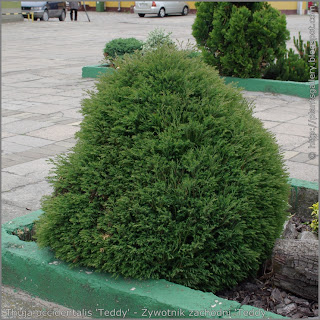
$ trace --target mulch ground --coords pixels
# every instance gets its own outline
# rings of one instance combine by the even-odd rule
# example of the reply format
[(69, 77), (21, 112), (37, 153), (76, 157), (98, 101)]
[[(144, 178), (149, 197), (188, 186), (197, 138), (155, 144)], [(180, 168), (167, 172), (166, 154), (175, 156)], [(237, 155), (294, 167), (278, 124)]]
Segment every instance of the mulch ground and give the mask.
[[(272, 273), (268, 274), (271, 270), (269, 265), (264, 271), (260, 278), (250, 280), (242, 283), (230, 290), (221, 291), (215, 295), (225, 299), (237, 301), (243, 305), (248, 305), (263, 309), (286, 317), (299, 318), (318, 317), (318, 302), (304, 299), (284, 290), (277, 288), (272, 285)], [(303, 219), (294, 216), (289, 220), (295, 225), (297, 232), (308, 231), (312, 230)]]
[(268, 281), (262, 281), (258, 279), (242, 283), (233, 289), (217, 293), (217, 296), (230, 300), (236, 301), (244, 305), (248, 305), (263, 309), (283, 316), (295, 318), (299, 318), (318, 317), (318, 302), (313, 301), (300, 298), (290, 293), (275, 287)]

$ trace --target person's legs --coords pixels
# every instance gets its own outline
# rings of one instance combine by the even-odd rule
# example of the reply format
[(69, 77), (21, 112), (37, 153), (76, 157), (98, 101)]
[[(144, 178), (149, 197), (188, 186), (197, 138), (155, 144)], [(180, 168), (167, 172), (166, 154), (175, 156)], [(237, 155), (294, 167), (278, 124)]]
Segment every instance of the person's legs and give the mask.
[(72, 22), (73, 20), (73, 13), (74, 9), (71, 9), (70, 12), (70, 18)]
[(75, 11), (75, 21), (77, 21), (77, 14), (78, 10), (77, 9), (73, 10)]

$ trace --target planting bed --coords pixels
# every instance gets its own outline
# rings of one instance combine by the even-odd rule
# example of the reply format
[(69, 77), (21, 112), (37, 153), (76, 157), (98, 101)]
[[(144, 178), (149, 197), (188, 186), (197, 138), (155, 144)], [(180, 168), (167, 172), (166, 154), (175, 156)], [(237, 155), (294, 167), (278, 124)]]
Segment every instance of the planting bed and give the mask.
[[(245, 79), (233, 77), (224, 77), (225, 81), (227, 84), (232, 82), (235, 86), (240, 87), (248, 91), (254, 91), (269, 92), (281, 94), (291, 95), (298, 96), (304, 98), (310, 98), (310, 89), (312, 89), (309, 82), (302, 82), (284, 81), (264, 79)], [(86, 66), (82, 68), (82, 78), (97, 78), (103, 74), (111, 74), (116, 70), (109, 65), (105, 64), (100, 65)], [(317, 79), (314, 83), (314, 89), (317, 93), (314, 95), (318, 96), (318, 85), (319, 81)]]
[[(217, 295), (223, 298), (239, 302), (243, 304), (249, 305), (273, 312), (286, 317), (297, 318), (318, 317), (318, 301), (305, 299), (297, 296), (294, 294), (280, 288), (274, 287), (273, 280), (274, 276), (271, 263), (262, 270), (259, 278), (243, 282), (231, 290), (227, 290), (217, 293)], [(288, 225), (295, 227), (293, 228), (286, 228), (283, 237), (291, 239), (299, 239), (304, 233), (304, 236), (310, 232), (311, 228), (306, 223), (310, 220), (294, 216), (289, 220)]]
[(81, 310), (83, 316), (87, 316), (95, 318), (105, 318), (107, 312), (109, 316), (123, 317), (132, 318), (151, 317), (170, 318), (174, 317), (191, 318), (243, 318), (247, 319), (274, 318), (282, 318), (281, 316), (270, 312), (250, 306), (242, 305), (238, 302), (225, 300), (211, 293), (206, 293), (162, 280), (150, 280), (140, 281), (119, 277), (115, 279), (110, 274), (98, 273), (86, 268), (71, 268), (65, 263), (56, 259), (50, 249), (39, 249), (35, 242), (22, 241), (18, 238), (30, 240), (34, 221), (43, 213), (39, 210), (28, 215), (9, 222), (2, 227), (2, 258), (3, 284), (18, 288), (38, 297), (57, 303), (76, 310)]
[[(314, 317), (318, 316), (318, 302), (304, 299), (291, 293), (275, 288), (272, 284), (272, 272), (266, 267), (261, 273), (259, 278), (243, 282), (231, 290), (226, 290), (215, 295), (195, 290), (163, 280), (137, 281), (120, 277), (116, 279), (105, 273), (98, 273), (86, 268), (71, 268), (65, 263), (56, 259), (50, 249), (39, 249), (36, 243), (32, 241), (34, 221), (43, 213), (39, 210), (11, 221), (2, 226), (2, 280), (4, 284), (19, 288), (39, 297), (65, 306), (77, 310), (93, 311), (93, 317), (102, 318), (98, 309), (113, 310), (129, 310), (126, 317), (142, 317), (142, 312), (154, 310), (180, 310), (185, 312), (189, 310), (202, 311), (226, 311), (224, 317), (241, 318), (280, 318), (287, 316), (295, 318)], [(291, 178), (289, 182), (292, 187), (291, 205), (298, 214), (291, 219), (291, 225), (295, 226), (294, 238), (309, 228), (305, 224), (306, 219), (300, 210), (302, 207), (306, 208), (316, 201), (318, 192), (318, 185)], [(222, 317), (218, 313), (215, 315), (207, 313), (202, 315), (198, 313), (197, 317)], [(189, 317), (187, 312), (184, 317)]]

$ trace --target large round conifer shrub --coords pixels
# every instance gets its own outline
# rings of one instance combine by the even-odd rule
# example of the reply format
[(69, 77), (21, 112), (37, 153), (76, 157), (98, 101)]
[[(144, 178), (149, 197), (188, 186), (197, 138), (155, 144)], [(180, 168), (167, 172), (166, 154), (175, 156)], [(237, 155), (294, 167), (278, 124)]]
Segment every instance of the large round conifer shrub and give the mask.
[(243, 78), (261, 78), (264, 73), (266, 67), (276, 59), (282, 58), (286, 51), (286, 42), (289, 38), (289, 32), (286, 27), (286, 17), (266, 2), (202, 2), (196, 2), (197, 15), (194, 23), (192, 27), (194, 36), (206, 62), (216, 67), (222, 76), (231, 76)]
[(78, 136), (78, 141), (72, 152), (57, 159), (50, 180), (55, 192), (43, 201), (44, 214), (37, 223), (37, 240), (39, 245), (52, 247), (57, 258), (79, 265), (93, 267), (99, 270), (134, 278), (162, 278), (197, 289), (217, 291), (232, 286), (256, 272), (259, 266), (270, 253), (285, 220), (288, 194), (287, 175), (283, 167), (283, 160), (274, 138), (252, 114), (252, 108), (236, 89), (224, 84), (214, 69), (197, 58), (188, 58), (188, 53), (164, 46), (144, 54), (138, 53), (118, 61), (119, 69), (115, 74), (102, 77), (88, 99), (84, 100), (82, 110), (84, 117)]

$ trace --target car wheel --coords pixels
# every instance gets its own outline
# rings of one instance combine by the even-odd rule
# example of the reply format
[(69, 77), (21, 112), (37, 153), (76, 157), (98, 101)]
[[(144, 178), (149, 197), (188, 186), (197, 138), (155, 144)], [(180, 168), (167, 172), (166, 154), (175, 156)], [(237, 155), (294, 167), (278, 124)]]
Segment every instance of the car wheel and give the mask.
[(163, 8), (162, 7), (159, 11), (158, 16), (162, 18), (165, 17), (165, 9)]
[(45, 10), (41, 19), (41, 20), (46, 21), (50, 20), (49, 19), (49, 17), (48, 10)]
[(64, 21), (66, 18), (66, 14), (64, 10), (63, 10), (59, 18), (60, 21)]
[(184, 16), (188, 15), (189, 11), (188, 7), (186, 5), (183, 9), (182, 14)]
[(144, 14), (139, 13), (139, 15), (138, 13), (139, 17), (144, 17), (146, 15)]

